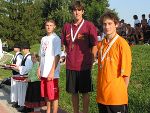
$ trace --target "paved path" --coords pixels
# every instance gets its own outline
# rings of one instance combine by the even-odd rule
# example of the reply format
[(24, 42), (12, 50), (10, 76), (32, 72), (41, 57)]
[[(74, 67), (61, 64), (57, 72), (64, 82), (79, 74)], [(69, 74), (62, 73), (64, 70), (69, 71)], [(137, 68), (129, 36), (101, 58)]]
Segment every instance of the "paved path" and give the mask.
[[(4, 88), (0, 88), (0, 113), (21, 113), (16, 110), (18, 109), (16, 109), (12, 107), (11, 108), (10, 98), (10, 94), (9, 96), (10, 92), (10, 87), (6, 86)], [(65, 110), (60, 109), (59, 108), (58, 113), (68, 113), (64, 111)], [(31, 112), (34, 113), (46, 113), (46, 111), (45, 110), (41, 110), (41, 112)]]
[(13, 107), (12, 109), (9, 99), (10, 101), (9, 96), (4, 90), (0, 89), (0, 113), (20, 113), (15, 109)]

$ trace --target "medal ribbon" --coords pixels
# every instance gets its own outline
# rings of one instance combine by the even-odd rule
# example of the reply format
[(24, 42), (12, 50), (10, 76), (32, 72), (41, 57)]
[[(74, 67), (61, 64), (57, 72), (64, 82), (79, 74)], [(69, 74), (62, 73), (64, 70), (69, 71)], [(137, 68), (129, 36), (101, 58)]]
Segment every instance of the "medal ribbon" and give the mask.
[(74, 37), (73, 34), (72, 24), (71, 27), (71, 38), (73, 43), (78, 33), (82, 26), (84, 22), (84, 18), (82, 22), (75, 33)]
[(116, 40), (118, 39), (119, 35), (116, 35), (112, 41), (110, 43), (107, 49), (103, 55), (102, 56), (102, 51), (104, 47), (103, 43), (102, 42), (102, 47), (100, 49), (101, 59), (101, 63), (103, 61), (110, 49)]

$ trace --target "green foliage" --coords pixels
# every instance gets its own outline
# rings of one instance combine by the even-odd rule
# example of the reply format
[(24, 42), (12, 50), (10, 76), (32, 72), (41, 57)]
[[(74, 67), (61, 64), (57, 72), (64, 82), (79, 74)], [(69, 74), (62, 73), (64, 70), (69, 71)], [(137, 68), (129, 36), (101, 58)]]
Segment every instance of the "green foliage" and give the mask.
[[(29, 44), (34, 44), (39, 42), (41, 37), (44, 35), (43, 22), (46, 18), (51, 18), (55, 20), (57, 24), (57, 28), (56, 32), (59, 36), (61, 34), (61, 30), (64, 24), (64, 23), (68, 22), (72, 20), (72, 15), (69, 9), (70, 4), (71, 6), (72, 0), (0, 0), (0, 37), (3, 41), (7, 41), (10, 47), (11, 48), (14, 43), (19, 42), (23, 42), (27, 41), (31, 43)], [(92, 21), (96, 26), (98, 26), (98, 22), (97, 21), (100, 16), (108, 6), (108, 0), (82, 0), (82, 1), (85, 5), (85, 19)]]
[[(85, 10), (86, 8), (85, 13), (85, 17), (89, 20), (93, 22), (97, 27), (99, 23), (98, 21), (100, 20), (98, 20), (99, 18), (104, 12), (108, 6), (108, 0), (90, 0), (89, 2), (88, 0), (86, 5), (85, 6)], [(86, 1), (84, 2), (86, 3)]]
[(41, 7), (42, 6), (40, 1), (35, 3), (33, 1), (35, 0), (10, 0), (8, 1), (4, 0), (0, 0), (2, 1), (1, 3), (0, 1), (2, 10), (0, 10), (0, 29), (1, 27), (0, 36), (1, 38), (6, 41), (7, 39), (8, 44), (10, 44), (9, 46), (13, 45), (12, 42), (14, 43), (17, 42), (22, 42), (29, 41), (31, 45), (32, 44), (37, 43), (39, 42), (39, 38), (42, 34), (43, 36), (43, 31), (41, 29), (43, 23)]

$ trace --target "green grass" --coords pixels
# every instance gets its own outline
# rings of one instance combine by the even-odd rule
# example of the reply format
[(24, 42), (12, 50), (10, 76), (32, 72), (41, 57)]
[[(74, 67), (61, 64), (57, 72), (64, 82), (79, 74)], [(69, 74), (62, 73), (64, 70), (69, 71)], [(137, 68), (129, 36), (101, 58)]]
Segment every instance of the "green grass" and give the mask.
[[(133, 58), (132, 65), (132, 70), (130, 82), (129, 87), (129, 113), (150, 113), (150, 91), (150, 57), (150, 46), (146, 46), (144, 45), (142, 46), (133, 46), (132, 49), (132, 60)], [(60, 79), (60, 96), (60, 106), (67, 111), (69, 112), (67, 113), (73, 113), (72, 111), (72, 107), (70, 95), (65, 92), (65, 67), (63, 67), (61, 68)], [(96, 96), (96, 89), (97, 65), (96, 65), (93, 67), (92, 74), (94, 86), (94, 92), (93, 92), (89, 95), (91, 96), (90, 101), (90, 112), (88, 113), (98, 113), (97, 109), (97, 105), (95, 100)], [(82, 108), (82, 103), (80, 105)]]
[[(9, 70), (5, 71), (7, 70), (0, 69), (0, 80), (4, 78), (12, 76), (11, 75), (11, 71)], [(39, 50), (39, 44), (34, 44), (36, 45), (31, 46), (31, 54), (33, 52), (37, 52), (38, 54)], [(14, 54), (13, 50), (11, 53)]]
[[(129, 113), (150, 113), (150, 87), (150, 57), (150, 46), (148, 46), (142, 45), (144, 46), (138, 45), (140, 46), (133, 46), (132, 49), (132, 72), (129, 87), (128, 92), (129, 90)], [(61, 70), (59, 83), (60, 89), (60, 96), (59, 103), (61, 107), (69, 113), (73, 113), (72, 110), (71, 98), (69, 94), (65, 92), (65, 82), (66, 78), (65, 73), (65, 67), (63, 66), (62, 65)], [(90, 99), (90, 113), (98, 113), (97, 109), (97, 105), (95, 100), (96, 96), (96, 85), (97, 69), (97, 65), (95, 65), (92, 70), (92, 74), (94, 87), (94, 92), (90, 93), (91, 98)], [(0, 75), (4, 75), (2, 76), (0, 76), (1, 77), (3, 78), (11, 75), (12, 74), (8, 71), (0, 70)], [(39, 47), (39, 45), (35, 45), (31, 48), (35, 48), (30, 51), (34, 51), (38, 52), (37, 50)], [(82, 107), (82, 103), (80, 103), (80, 107)]]

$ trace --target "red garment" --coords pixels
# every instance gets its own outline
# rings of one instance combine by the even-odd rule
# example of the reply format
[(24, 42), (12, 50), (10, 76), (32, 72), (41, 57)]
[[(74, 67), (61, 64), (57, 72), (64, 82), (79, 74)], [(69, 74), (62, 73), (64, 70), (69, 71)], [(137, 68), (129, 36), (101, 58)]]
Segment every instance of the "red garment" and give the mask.
[(74, 42), (72, 42), (71, 35), (71, 26), (72, 24), (73, 33), (73, 37), (77, 30), (79, 26), (79, 25), (77, 26), (73, 24), (68, 23), (64, 25), (62, 32), (61, 41), (62, 39), (62, 44), (65, 45), (67, 54), (66, 59), (66, 68), (70, 70), (74, 70), (78, 71), (90, 69), (92, 66), (92, 56), (91, 49), (92, 47), (97, 45), (98, 40), (97, 35), (97, 31), (95, 26), (90, 22), (85, 20), (85, 21), (82, 26), (77, 35)]
[(59, 90), (58, 83), (58, 79), (48, 80), (47, 79), (47, 78), (42, 77), (41, 80), (41, 97), (46, 97), (51, 101), (60, 99), (59, 98)]

